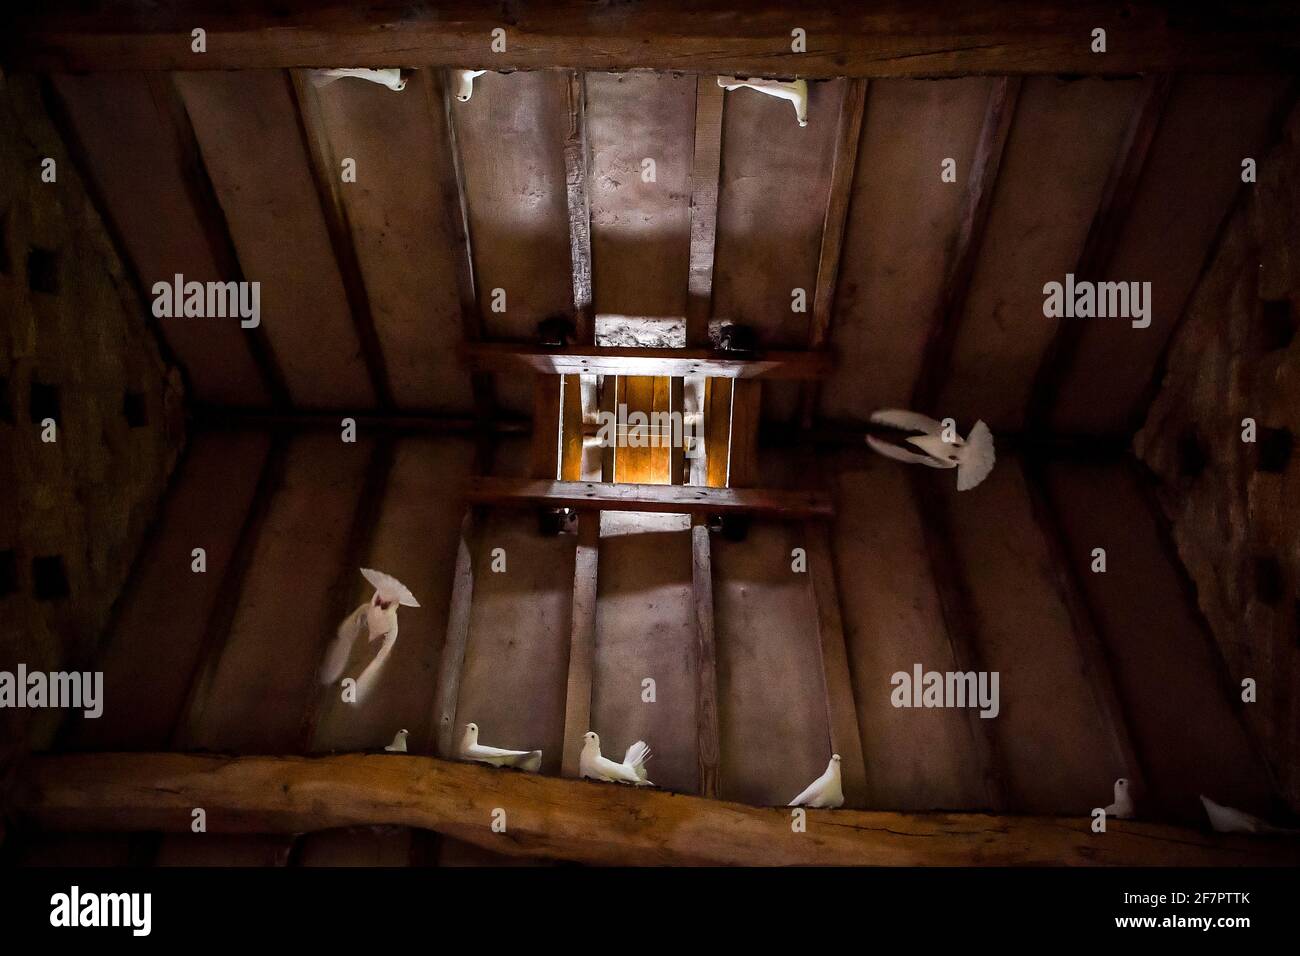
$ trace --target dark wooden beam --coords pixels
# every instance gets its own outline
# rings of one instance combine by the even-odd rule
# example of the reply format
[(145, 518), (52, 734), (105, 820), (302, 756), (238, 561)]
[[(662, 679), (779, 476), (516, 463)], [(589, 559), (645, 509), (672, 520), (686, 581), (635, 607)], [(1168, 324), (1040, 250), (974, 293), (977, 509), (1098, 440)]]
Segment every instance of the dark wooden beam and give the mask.
[(591, 711), (596, 632), (597, 586), (600, 530), (600, 512), (583, 510), (578, 519), (578, 538), (575, 555), (573, 596), (571, 614), (571, 637), (568, 657), (561, 773), (566, 777), (579, 777), (579, 760), (583, 744), (583, 735), (591, 729)]
[[(670, 458), (669, 481), (673, 484), (686, 484), (685, 453), (686, 434), (684, 426), (680, 442), (674, 441), (670, 448)], [(686, 419), (684, 400), (685, 396), (685, 380), (681, 377), (672, 377), (669, 384), (669, 408), (670, 412), (681, 417), (683, 424)]]
[[(829, 346), (834, 300), (842, 253), (844, 235), (849, 212), (866, 101), (867, 80), (847, 80), (839, 115), (822, 234), (809, 335), (809, 349), (819, 350)], [(812, 425), (821, 388), (817, 383), (808, 383), (801, 388), (801, 420), (805, 428)]]
[(1000, 77), (994, 81), (972, 163), (967, 179), (962, 213), (924, 355), (921, 371), (915, 384), (912, 405), (918, 412), (933, 413), (950, 367), (955, 340), (991, 208), (1001, 162), (1019, 96), (1021, 81), (1018, 77)]
[[(1163, 74), (1145, 78), (1109, 173), (1074, 270), (1076, 281), (1097, 281), (1113, 256), (1134, 198), (1174, 81), (1174, 76)], [(1050, 416), (1058, 396), (1061, 383), (1073, 363), (1086, 322), (1064, 318), (1059, 320), (1057, 330), (1044, 353), (1034, 380), (1026, 416), (1026, 429), (1031, 432), (1044, 432), (1050, 427)]]
[(554, 479), (560, 477), (561, 406), (563, 378), (559, 376), (535, 374), (533, 384), (533, 421), (530, 457), (530, 473), (535, 479)]
[(692, 576), (693, 612), (696, 638), (694, 647), (697, 683), (696, 693), (697, 711), (697, 750), (700, 795), (709, 798), (718, 798), (720, 783), (719, 769), (720, 761), (718, 693), (711, 551), (711, 542), (705, 516), (695, 515), (692, 521)]
[(827, 352), (767, 351), (748, 358), (740, 358), (705, 348), (661, 348), (570, 346), (560, 350), (531, 345), (497, 342), (466, 343), (462, 350), (463, 358), (472, 369), (511, 373), (531, 372), (556, 375), (593, 374), (649, 377), (699, 375), (718, 378), (809, 379), (824, 377), (832, 368), (832, 356)]
[(709, 344), (708, 327), (712, 306), (712, 287), (716, 240), (724, 94), (713, 73), (697, 76), (695, 127), (691, 179), (690, 223), (691, 233), (688, 267), (688, 295), (686, 317), (686, 345), (690, 348), (702, 348)]
[(1146, 776), (1131, 729), (1131, 724), (1120, 695), (1114, 667), (1102, 638), (1099, 623), (1078, 577), (1076, 563), (1070, 559), (1064, 531), (1057, 516), (1057, 506), (1048, 491), (1041, 464), (1022, 457), (1021, 462), (1035, 520), (1047, 546), (1050, 562), (1049, 571), (1070, 619), (1072, 631), (1079, 649), (1083, 671), (1104, 726), (1112, 758), (1138, 794), (1146, 791)]
[(790, 490), (720, 488), (676, 485), (594, 482), (575, 482), (493, 477), (480, 477), (472, 480), (466, 491), (466, 500), (473, 504), (520, 505), (666, 513), (715, 514), (738, 513), (760, 514), (777, 518), (800, 519), (832, 516), (833, 508), (829, 498), (821, 492)]
[(573, 303), (576, 340), (585, 345), (595, 344), (592, 252), (590, 229), (590, 201), (588, 184), (589, 150), (586, 125), (586, 92), (585, 75), (576, 71), (567, 76), (567, 131), (564, 147), (568, 225), (572, 266)]
[[(953, 547), (951, 521), (943, 491), (929, 479), (936, 476), (914, 472), (911, 476), (911, 484), (922, 526), (924, 542), (956, 671), (979, 672), (985, 670), (977, 643), (979, 619), (961, 566)], [(976, 762), (989, 805), (995, 811), (1005, 810), (1009, 805), (1003, 759), (991, 727), (992, 721), (980, 718), (976, 709), (968, 708), (967, 712)]]
[[(762, 76), (957, 76), (971, 74), (1129, 74), (1145, 71), (1257, 72), (1292, 69), (1300, 43), (1300, 18), (1293, 4), (1275, 1), (1252, 4), (1218, 2), (1171, 10), (1163, 3), (1140, 0), (1121, 6), (1101, 0), (1015, 0), (990, 6), (957, 4), (947, 0), (892, 0), (870, 5), (839, 4), (808, 7), (793, 17), (789, 5), (766, 0), (722, 8), (679, 0), (645, 0), (636, 4), (593, 4), (576, 0), (512, 4), (506, 17), (498, 7), (465, 0), (451, 0), (428, 9), (392, 2), (362, 7), (336, 2), (315, 4), (302, 0), (230, 8), (213, 0), (193, 0), (147, 9), (59, 0), (15, 19), (2, 50), (7, 68), (49, 71), (237, 69), (365, 64), (372, 67), (442, 66), (501, 70), (557, 68), (604, 70), (654, 69)], [(190, 31), (200, 24), (207, 32), (207, 53), (192, 54)], [(1093, 53), (1091, 31), (1098, 26), (1109, 30), (1107, 53)], [(498, 26), (506, 29), (506, 51), (494, 54), (488, 40)], [(807, 52), (792, 50), (792, 26), (807, 30)]]
[[(1138, 821), (1110, 821), (1104, 838), (1092, 833), (1089, 817), (1013, 817), (978, 814), (913, 814), (848, 810), (809, 810), (806, 832), (792, 833), (788, 809), (755, 807), (663, 791), (521, 773), (415, 755), (356, 754), (310, 757), (111, 753), (39, 756), (25, 763), (11, 799), (17, 820), (55, 832), (189, 832), (193, 807), (206, 808), (209, 833), (299, 833), (346, 826), (395, 825), (429, 829), (500, 853), (610, 865), (630, 864), (959, 866), (964, 865), (1297, 865), (1300, 844), (1293, 840), (1221, 835)], [(495, 807), (510, 807), (509, 835), (494, 833), (489, 825)]]
[(470, 508), (463, 517), (458, 543), (446, 633), (441, 653), (434, 702), (433, 740), (425, 742), (421, 749), (447, 759), (454, 756), (457, 736), (456, 717), (464, 658), (469, 638), (470, 618), (474, 586), (474, 546), (478, 520)]
[(704, 418), (705, 440), (704, 483), (712, 487), (727, 487), (730, 453), (732, 404), (732, 381), (709, 377), (705, 383)]
[(758, 457), (758, 446), (762, 396), (760, 382), (738, 380), (731, 383), (732, 389), (730, 408), (730, 430), (726, 484), (730, 487), (742, 488), (754, 485), (760, 481)]
[(208, 623), (191, 671), (183, 704), (173, 720), (171, 742), (173, 747), (184, 748), (193, 739), (202, 717), (203, 711), (237, 612), (245, 580), (276, 495), (283, 486), (287, 463), (289, 440), (283, 436), (276, 436), (268, 453), (247, 515), (219, 586), (212, 616)]
[(503, 416), (481, 421), (475, 417), (437, 414), (433, 412), (401, 411), (379, 414), (372, 411), (303, 409), (286, 412), (271, 410), (216, 406), (199, 404), (190, 407), (190, 417), (195, 424), (210, 428), (254, 428), (292, 430), (339, 430), (342, 419), (353, 418), (360, 432), (377, 431), (412, 434), (448, 434), (486, 432), (492, 435), (527, 434), (531, 429), (531, 422), (528, 418)]
[(378, 408), (389, 411), (394, 405), (386, 362), (372, 311), (363, 271), (358, 257), (346, 204), (342, 192), (341, 172), (328, 137), (318, 95), (307, 71), (290, 70), (287, 76), (305, 153), (308, 157), (314, 184), (365, 365)]

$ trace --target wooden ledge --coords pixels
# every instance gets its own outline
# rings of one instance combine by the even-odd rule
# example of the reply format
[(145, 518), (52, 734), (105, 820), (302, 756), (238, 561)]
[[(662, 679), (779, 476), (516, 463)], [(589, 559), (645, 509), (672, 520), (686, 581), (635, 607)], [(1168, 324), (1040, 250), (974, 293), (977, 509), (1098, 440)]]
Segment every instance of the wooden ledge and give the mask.
[(830, 498), (825, 493), (813, 491), (574, 481), (488, 477), (472, 479), (466, 490), (466, 500), (472, 504), (523, 505), (621, 511), (693, 514), (752, 514), (785, 519), (823, 518), (833, 516), (834, 510)]
[(478, 342), (461, 345), (462, 359), (475, 371), (510, 373), (585, 374), (682, 377), (695, 375), (736, 379), (803, 380), (823, 378), (833, 365), (830, 353), (825, 351), (761, 351), (747, 358), (710, 349), (577, 346), (549, 349), (540, 346), (497, 342)]

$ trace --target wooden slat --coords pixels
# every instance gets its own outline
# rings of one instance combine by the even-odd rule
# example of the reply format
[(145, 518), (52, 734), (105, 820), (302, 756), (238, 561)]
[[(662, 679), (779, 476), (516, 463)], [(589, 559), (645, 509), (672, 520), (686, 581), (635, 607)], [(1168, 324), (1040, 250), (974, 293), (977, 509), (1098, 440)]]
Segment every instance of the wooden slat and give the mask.
[[(812, 315), (809, 332), (809, 348), (815, 350), (825, 348), (829, 342), (834, 300), (842, 254), (844, 234), (851, 200), (867, 92), (867, 80), (851, 80), (846, 85), (838, 122), (818, 263)], [(801, 420), (805, 427), (810, 427), (816, 410), (819, 388), (815, 382), (804, 386), (801, 391)]]
[(711, 545), (706, 519), (697, 515), (692, 522), (692, 583), (695, 632), (695, 658), (697, 682), (697, 742), (700, 794), (707, 798), (717, 798), (720, 786), (719, 770), (720, 760), (717, 664), (715, 637)]
[(422, 751), (435, 753), (445, 759), (454, 756), (456, 739), (456, 715), (461, 677), (469, 633), (474, 584), (473, 549), (477, 520), (470, 508), (463, 519), (457, 550), (447, 628), (439, 665), (439, 674), (435, 692), (433, 732), (434, 740), (425, 742)]
[[(1297, 865), (1300, 849), (1296, 841), (1225, 835), (1137, 821), (1110, 821), (1104, 838), (1092, 833), (1089, 817), (1015, 817), (978, 814), (911, 814), (849, 810), (808, 810), (806, 832), (793, 832), (786, 808), (759, 808), (682, 794), (520, 773), (420, 756), (345, 754), (317, 758), (144, 753), (50, 755), (31, 758), (13, 794), (12, 806), (20, 818), (52, 831), (188, 832), (194, 806), (207, 808), (209, 833), (293, 833), (347, 826), (388, 824), (421, 827), (511, 855), (559, 858), (595, 864), (876, 865)], [(494, 833), (486, 823), (498, 806), (510, 807), (510, 837)]]
[[(7, 68), (40, 70), (237, 69), (365, 64), (374, 67), (442, 66), (504, 70), (561, 68), (612, 71), (647, 69), (763, 76), (958, 76), (972, 74), (1119, 74), (1175, 70), (1257, 72), (1291, 69), (1300, 40), (1300, 16), (1290, 3), (1196, 5), (1171, 16), (1163, 3), (1139, 0), (1120, 9), (1103, 0), (1019, 0), (990, 7), (929, 0), (869, 7), (830, 4), (800, 9), (794, 20), (789, 5), (767, 0), (721, 8), (679, 0), (645, 0), (633, 6), (568, 0), (510, 8), (510, 17), (473, 0), (451, 0), (428, 10), (399, 5), (374, 8), (299, 2), (231, 10), (214, 0), (172, 3), (144, 14), (117, 5), (58, 0), (16, 19), (2, 48)], [(1091, 52), (1091, 30), (1107, 26), (1111, 42), (1105, 55)], [(190, 30), (206, 23), (208, 52), (192, 54)], [(488, 42), (494, 27), (507, 29), (507, 51), (494, 54)], [(806, 53), (790, 49), (794, 22), (808, 32)]]
[(685, 409), (684, 405), (685, 389), (684, 378), (674, 376), (670, 381), (669, 411), (683, 422), (682, 434), (680, 443), (674, 439), (669, 452), (669, 483), (674, 484), (685, 484)]
[(578, 539), (575, 556), (572, 610), (564, 725), (564, 743), (561, 773), (567, 777), (577, 777), (584, 734), (591, 730), (592, 682), (596, 634), (597, 581), (600, 531), (600, 512), (583, 510), (578, 519)]
[(583, 451), (583, 417), (581, 377), (576, 375), (562, 376), (560, 475), (560, 479), (576, 481), (582, 479)]
[(711, 71), (697, 77), (695, 133), (692, 162), (690, 215), (691, 233), (688, 273), (688, 299), (686, 319), (686, 343), (688, 347), (697, 348), (708, 345), (708, 322), (711, 314), (713, 274), (717, 228), (717, 208), (719, 189), (724, 92)]
[(1021, 84), (1019, 77), (1000, 77), (993, 84), (974, 158), (966, 182), (963, 211), (927, 344), (923, 364), (915, 386), (912, 405), (916, 410), (929, 413), (938, 399), (950, 365), (956, 335), (991, 207), (1002, 157), (1014, 115)]
[[(622, 399), (619, 393), (621, 389), (620, 380), (617, 376), (604, 376), (600, 389), (600, 411), (606, 415), (616, 415), (617, 405)], [(617, 442), (605, 445), (602, 449), (601, 464), (601, 480), (607, 482), (613, 482), (615, 478), (615, 472), (617, 461)]]
[(463, 349), (464, 359), (471, 368), (493, 372), (559, 374), (594, 374), (653, 377), (699, 375), (724, 378), (793, 379), (812, 379), (822, 377), (830, 371), (832, 359), (828, 352), (768, 351), (749, 358), (739, 358), (705, 348), (661, 348), (570, 346), (562, 351), (504, 342), (467, 343)]
[(595, 344), (590, 202), (588, 183), (589, 151), (586, 124), (586, 86), (584, 74), (577, 71), (569, 73), (567, 87), (568, 129), (564, 145), (568, 221), (573, 280), (573, 309), (577, 341), (585, 345)]
[(534, 378), (534, 416), (532, 437), (530, 474), (536, 478), (555, 478), (559, 475), (560, 449), (561, 377), (551, 375), (537, 374)]
[(842, 783), (847, 806), (865, 806), (867, 781), (864, 756), (841, 613), (828, 528), (821, 522), (807, 522), (804, 527), (809, 576), (817, 612), (817, 619), (831, 748), (841, 756)]
[(704, 417), (705, 435), (705, 483), (711, 487), (725, 487), (727, 483), (731, 436), (731, 411), (733, 384), (730, 380), (711, 378), (706, 380)]
[(295, 107), (304, 150), (308, 158), (317, 195), (361, 350), (361, 354), (379, 407), (386, 410), (394, 407), (388, 371), (366, 288), (364, 275), (357, 255), (347, 208), (341, 192), (341, 172), (328, 137), (317, 93), (306, 71), (293, 70), (288, 73), (290, 91)]
[(1041, 531), (1051, 559), (1051, 572), (1059, 595), (1069, 614), (1072, 630), (1079, 649), (1084, 674), (1105, 727), (1108, 745), (1115, 763), (1121, 767), (1137, 793), (1146, 793), (1146, 774), (1131, 732), (1129, 718), (1120, 698), (1114, 668), (1101, 637), (1096, 615), (1089, 604), (1068, 554), (1064, 535), (1040, 467), (1022, 457), (1021, 462), (1036, 524)]
[(649, 484), (578, 482), (494, 477), (475, 478), (466, 490), (466, 500), (474, 504), (529, 505), (665, 513), (751, 513), (791, 519), (827, 517), (834, 513), (828, 495), (813, 491), (719, 488)]
[[(952, 543), (952, 529), (946, 501), (941, 490), (926, 479), (934, 476), (914, 474), (911, 479), (936, 592), (938, 596), (956, 671), (979, 672), (984, 669), (977, 641), (978, 621), (973, 600)], [(992, 720), (980, 718), (976, 709), (967, 708), (973, 744), (990, 808), (1001, 811), (1009, 805), (1002, 756), (993, 735)]]
[[(1174, 81), (1174, 76), (1162, 74), (1145, 78), (1104, 187), (1074, 270), (1076, 281), (1096, 281), (1114, 254), (1132, 203)], [(1045, 429), (1062, 382), (1076, 354), (1085, 322), (1061, 318), (1052, 341), (1044, 353), (1033, 385), (1026, 420), (1027, 431), (1040, 432)]]
[(730, 446), (727, 485), (731, 487), (745, 487), (753, 485), (759, 480), (758, 465), (758, 432), (761, 414), (761, 384), (756, 381), (736, 381), (733, 385), (731, 404)]

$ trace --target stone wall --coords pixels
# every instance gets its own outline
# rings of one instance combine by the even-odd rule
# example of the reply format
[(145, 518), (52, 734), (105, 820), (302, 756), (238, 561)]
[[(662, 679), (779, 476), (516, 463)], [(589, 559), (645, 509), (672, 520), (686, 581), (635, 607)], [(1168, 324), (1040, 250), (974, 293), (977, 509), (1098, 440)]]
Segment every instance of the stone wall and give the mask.
[[(1160, 500), (1170, 519), (1178, 550), (1196, 586), (1199, 603), (1221, 647), (1234, 683), (1254, 677), (1259, 701), (1244, 705), (1246, 716), (1292, 808), (1300, 811), (1300, 714), (1296, 700), (1300, 668), (1300, 462), (1295, 446), (1300, 429), (1300, 339), (1296, 335), (1300, 307), (1300, 108), (1290, 115), (1280, 144), (1258, 159), (1258, 182), (1248, 186), (1197, 289), (1170, 352), (1165, 379), (1134, 444), (1136, 452), (1161, 479)], [(1255, 441), (1243, 441), (1243, 419), (1255, 420)]]
[[(158, 506), (182, 443), (183, 419), (181, 374), (167, 365), (146, 322), (147, 311), (126, 276), (71, 158), (44, 108), (38, 79), (25, 76), (0, 79), (0, 499), (0, 669), (12, 672), (20, 661), (35, 670), (87, 667)], [(0, 709), (0, 752), (24, 738), (39, 748), (50, 741), (62, 712)], [(43, 421), (54, 420), (56, 441), (42, 441)], [(42, 181), (44, 159), (54, 159), (54, 182)]]

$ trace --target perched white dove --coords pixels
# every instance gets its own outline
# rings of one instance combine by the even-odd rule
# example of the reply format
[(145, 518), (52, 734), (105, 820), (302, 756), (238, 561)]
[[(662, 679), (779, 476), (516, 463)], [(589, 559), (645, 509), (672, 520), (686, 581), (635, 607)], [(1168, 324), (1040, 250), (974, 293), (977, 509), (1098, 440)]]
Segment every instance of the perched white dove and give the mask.
[(1108, 818), (1113, 817), (1119, 819), (1132, 819), (1135, 814), (1135, 805), (1131, 795), (1129, 781), (1125, 778), (1120, 778), (1115, 781), (1113, 790), (1114, 796), (1114, 802), (1103, 809)]
[(518, 768), (527, 772), (538, 772), (541, 768), (542, 750), (523, 751), (504, 749), (483, 745), (478, 742), (479, 727), (473, 722), (467, 724), (461, 741), (459, 754), (463, 759), (499, 767), (506, 766)]
[(463, 102), (469, 101), (472, 96), (474, 79), (489, 71), (483, 70), (454, 70), (453, 73), (456, 79), (456, 100)]
[(311, 76), (313, 84), (318, 87), (326, 86), (342, 78), (357, 78), (380, 84), (394, 91), (402, 91), (407, 83), (398, 68), (375, 69), (359, 68), (333, 68), (312, 70)]
[(1258, 817), (1237, 809), (1218, 804), (1204, 795), (1200, 795), (1200, 799), (1206, 811), (1213, 829), (1221, 833), (1242, 833), (1262, 835), (1300, 836), (1300, 830), (1277, 827)]
[(878, 435), (867, 435), (866, 442), (877, 453), (896, 460), (945, 469), (957, 468), (957, 487), (959, 491), (972, 489), (982, 482), (992, 470), (996, 460), (992, 433), (983, 421), (977, 421), (965, 439), (954, 434), (951, 441), (944, 440), (942, 423), (920, 413), (897, 409), (883, 409), (873, 413), (870, 420), (875, 424), (887, 426), (896, 432), (892, 441)]
[(789, 807), (804, 806), (815, 808), (837, 808), (842, 806), (844, 802), (841, 777), (841, 758), (839, 754), (833, 754), (824, 772), (803, 791), (790, 802)]
[(799, 127), (806, 127), (808, 122), (807, 117), (808, 89), (806, 81), (801, 79), (789, 82), (763, 78), (747, 79), (740, 79), (733, 76), (718, 76), (717, 81), (719, 86), (728, 91), (732, 91), (741, 88), (749, 88), (768, 95), (788, 100), (794, 107)]
[(385, 751), (407, 753), (407, 741), (409, 733), (407, 729), (400, 729), (395, 735), (391, 743), (385, 746)]
[(360, 606), (339, 625), (336, 637), (327, 651), (321, 669), (320, 678), (322, 684), (332, 684), (340, 678), (351, 654), (353, 644), (364, 629), (370, 642), (382, 637), (384, 641), (376, 655), (357, 680), (356, 697), (358, 703), (364, 700), (379, 675), (398, 634), (397, 610), (399, 606), (420, 607), (419, 603), (408, 589), (396, 579), (382, 572), (362, 567), (361, 573), (376, 590), (370, 601)]
[(584, 743), (580, 758), (580, 773), (582, 777), (611, 782), (627, 783), (636, 786), (655, 786), (647, 779), (644, 765), (651, 755), (650, 748), (642, 741), (637, 741), (629, 747), (622, 763), (617, 763), (601, 755), (599, 736), (594, 731), (584, 734)]

